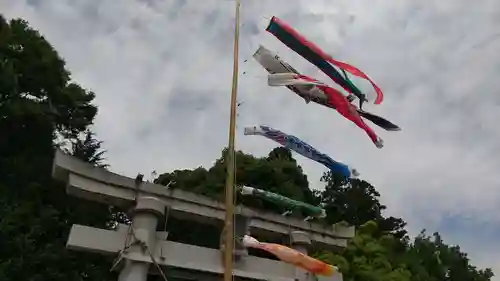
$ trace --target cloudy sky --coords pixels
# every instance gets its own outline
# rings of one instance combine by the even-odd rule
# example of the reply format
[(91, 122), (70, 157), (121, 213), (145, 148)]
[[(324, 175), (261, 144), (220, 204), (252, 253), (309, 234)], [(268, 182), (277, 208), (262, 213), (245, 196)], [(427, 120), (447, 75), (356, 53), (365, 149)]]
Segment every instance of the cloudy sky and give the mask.
[[(239, 101), (244, 103), (239, 107), (237, 148), (263, 157), (275, 144), (261, 137), (242, 136), (242, 128), (249, 125), (266, 124), (297, 136), (337, 159), (355, 166), (382, 194), (382, 202), (388, 206), (388, 214), (405, 218), (413, 234), (423, 228), (443, 233), (446, 242), (461, 245), (477, 265), (493, 267), (500, 273), (500, 245), (494, 234), (500, 232), (500, 214), (495, 211), (500, 204), (500, 177), (495, 173), (500, 167), (500, 92), (500, 80), (496, 79), (500, 72), (500, 1), (484, 0), (472, 5), (466, 0), (413, 1), (311, 0), (243, 0), (240, 46), (240, 74)], [(136, 173), (165, 172), (175, 169), (210, 166), (226, 144), (231, 82), (234, 1), (214, 0), (197, 1), (193, 0), (1, 0), (0, 11), (7, 17), (22, 17), (46, 36), (64, 58), (76, 81), (97, 94), (96, 102), (99, 107), (95, 128), (99, 138), (104, 141), (113, 171), (133, 177)], [(386, 132), (373, 126), (385, 141), (384, 149), (375, 148), (363, 131), (333, 111), (313, 104), (308, 105), (285, 89), (266, 87), (266, 72), (250, 57), (260, 44), (277, 52), (300, 71), (330, 83), (329, 79), (264, 31), (269, 18), (274, 15), (280, 17), (338, 59), (355, 65), (371, 76), (384, 91), (386, 99), (382, 105), (367, 104), (366, 109), (386, 117), (403, 127), (402, 132)], [(312, 188), (322, 188), (318, 178), (326, 169), (318, 163), (296, 156), (310, 178)], [(360, 87), (369, 93), (373, 92), (370, 85), (360, 79)]]

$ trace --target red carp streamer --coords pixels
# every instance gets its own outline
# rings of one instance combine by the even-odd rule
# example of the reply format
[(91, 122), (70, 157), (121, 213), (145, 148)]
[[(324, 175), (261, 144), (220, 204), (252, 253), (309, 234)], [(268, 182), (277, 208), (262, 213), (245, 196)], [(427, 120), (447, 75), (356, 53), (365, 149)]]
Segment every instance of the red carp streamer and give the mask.
[(283, 21), (278, 18), (273, 16), (266, 30), (291, 49), (306, 59), (320, 69), (334, 81), (341, 86), (347, 91), (357, 96), (361, 99), (365, 97), (361, 92), (351, 81), (340, 75), (340, 74), (332, 65), (351, 73), (352, 74), (367, 80), (371, 83), (377, 94), (374, 104), (380, 104), (383, 100), (383, 94), (381, 90), (367, 75), (357, 68), (346, 63), (335, 60), (329, 55), (323, 51), (316, 45), (307, 39), (297, 31)]
[(300, 85), (304, 86), (308, 85), (313, 86), (326, 95), (326, 99), (329, 106), (336, 109), (339, 113), (365, 131), (377, 148), (383, 148), (383, 141), (376, 134), (362, 119), (355, 106), (351, 104), (341, 92), (317, 80), (304, 75), (293, 73), (278, 73), (269, 75), (268, 84), (270, 86), (283, 86)]

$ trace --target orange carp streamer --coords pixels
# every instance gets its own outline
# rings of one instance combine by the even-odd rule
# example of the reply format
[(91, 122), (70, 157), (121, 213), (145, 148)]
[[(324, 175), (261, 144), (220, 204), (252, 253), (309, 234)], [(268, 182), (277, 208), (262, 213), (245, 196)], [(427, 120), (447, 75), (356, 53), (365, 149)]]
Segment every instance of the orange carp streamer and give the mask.
[(271, 243), (260, 242), (256, 239), (250, 236), (246, 235), (243, 239), (243, 245), (247, 247), (259, 249), (266, 251), (276, 256), (282, 261), (296, 266), (304, 269), (314, 274), (328, 276), (332, 276), (338, 269), (334, 266), (330, 265), (306, 255), (296, 250), (290, 248), (283, 245)]

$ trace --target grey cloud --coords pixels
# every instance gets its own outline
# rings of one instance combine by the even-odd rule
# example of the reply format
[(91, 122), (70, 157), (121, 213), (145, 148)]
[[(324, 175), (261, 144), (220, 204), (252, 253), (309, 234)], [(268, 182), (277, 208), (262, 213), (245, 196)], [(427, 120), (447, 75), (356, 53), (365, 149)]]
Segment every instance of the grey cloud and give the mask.
[(40, 0), (27, 0), (27, 5), (36, 7), (39, 6), (40, 2)]

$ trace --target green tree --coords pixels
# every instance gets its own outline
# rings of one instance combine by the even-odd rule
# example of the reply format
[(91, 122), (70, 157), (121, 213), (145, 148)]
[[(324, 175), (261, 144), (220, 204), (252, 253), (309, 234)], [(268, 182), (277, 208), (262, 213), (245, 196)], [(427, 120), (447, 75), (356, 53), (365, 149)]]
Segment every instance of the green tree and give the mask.
[[(267, 157), (259, 158), (244, 153), (240, 151), (236, 152), (236, 185), (246, 185), (277, 193), (295, 199), (310, 203), (315, 198), (308, 186), (307, 178), (288, 150), (280, 148), (276, 148), (270, 152)], [(227, 150), (223, 149), (220, 159), (216, 160), (213, 166), (207, 169), (200, 167), (193, 170), (177, 170), (159, 175), (155, 183), (167, 185), (171, 188), (177, 188), (208, 196), (223, 202), (226, 173), (226, 166), (224, 161)], [(168, 223), (176, 226), (170, 228), (169, 238), (176, 241), (215, 248), (219, 247), (220, 228), (176, 220), (169, 218)], [(280, 207), (257, 198), (238, 196), (236, 193), (237, 203), (263, 210), (278, 213), (286, 211)]]
[(469, 280), (478, 281), (483, 281), (490, 280), (494, 276), (492, 271), (488, 268), (483, 270), (479, 270), (474, 266), (471, 265), (467, 255), (461, 251), (459, 246), (450, 246), (444, 243), (439, 233), (435, 233), (431, 236), (426, 235), (425, 231), (422, 231), (410, 246), (407, 253), (406, 263), (415, 276), (412, 280), (419, 281), (427, 280), (461, 281)]
[(109, 165), (104, 163), (105, 159), (104, 154), (106, 151), (101, 148), (102, 142), (95, 139), (95, 135), (91, 130), (86, 130), (84, 134), (84, 138), (78, 138), (72, 142), (70, 151), (65, 151), (77, 158), (92, 164), (95, 166), (103, 168), (107, 168)]
[(379, 200), (380, 194), (371, 184), (363, 180), (357, 179), (352, 179), (349, 184), (344, 180), (334, 175), (330, 172), (326, 172), (321, 179), (325, 183), (325, 187), (324, 191), (317, 193), (319, 200), (327, 212), (328, 216), (326, 220), (329, 224), (344, 221), (355, 226), (360, 226), (371, 220), (376, 221), (381, 234), (386, 233), (390, 233), (399, 238), (403, 238), (407, 233), (405, 229), (406, 223), (402, 219), (393, 217), (385, 218), (381, 212), (386, 209), (385, 205), (381, 204)]
[(347, 247), (341, 253), (321, 252), (316, 255), (318, 258), (330, 263), (338, 265), (339, 269), (344, 275), (344, 280), (351, 281), (410, 281), (412, 276), (410, 271), (402, 263), (395, 263), (391, 260), (392, 248), (397, 239), (391, 235), (386, 235), (378, 237), (379, 230), (375, 221), (369, 221), (358, 227), (355, 237), (349, 242)]
[[(236, 185), (246, 185), (280, 194), (291, 198), (313, 204), (315, 200), (313, 192), (309, 189), (307, 177), (303, 172), (302, 168), (298, 165), (288, 150), (281, 148), (276, 148), (269, 153), (268, 157), (258, 158), (240, 151), (236, 151)], [(211, 197), (218, 200), (223, 201), (226, 175), (226, 167), (224, 160), (226, 153), (226, 149), (224, 149), (220, 158), (216, 160), (214, 165), (208, 169), (200, 167), (193, 170), (176, 170), (170, 173), (161, 174), (154, 182), (165, 185), (169, 184), (170, 188), (179, 188)], [(246, 197), (238, 197), (238, 202), (257, 208), (277, 212), (281, 212), (286, 211), (274, 205), (256, 198)]]
[(106, 206), (85, 202), (66, 196), (64, 185), (51, 179), (52, 161), (56, 137), (76, 142), (79, 134), (84, 132), (91, 123), (98, 109), (91, 103), (95, 95), (70, 81), (70, 73), (65, 69), (64, 62), (48, 42), (35, 30), (29, 27), (26, 21), (17, 19), (8, 22), (0, 15), (0, 136), (0, 169), (0, 236), (0, 280), (106, 280), (109, 270), (97, 264), (110, 264), (101, 257), (88, 254), (72, 252), (65, 249), (65, 243), (72, 223), (95, 225), (103, 225), (109, 213)]

